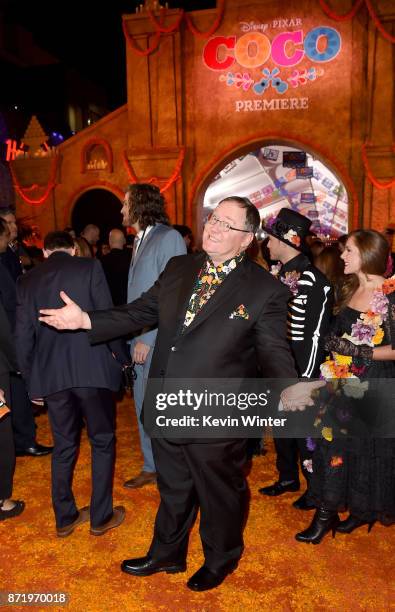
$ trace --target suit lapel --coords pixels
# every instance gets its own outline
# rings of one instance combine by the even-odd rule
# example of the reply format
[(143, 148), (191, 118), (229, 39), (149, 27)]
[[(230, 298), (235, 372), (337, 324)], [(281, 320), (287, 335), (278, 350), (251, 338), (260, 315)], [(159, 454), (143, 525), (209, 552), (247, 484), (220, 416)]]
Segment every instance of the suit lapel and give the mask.
[[(184, 336), (192, 330), (196, 328), (215, 312), (218, 308), (225, 306), (233, 294), (238, 291), (240, 287), (240, 283), (246, 279), (246, 273), (245, 260), (236, 267), (236, 269), (229, 273), (222, 283), (208, 301), (198, 313), (193, 320), (189, 327), (184, 330)], [(190, 288), (187, 302), (183, 313), (184, 317), (182, 322), (184, 321), (186, 309), (188, 305), (190, 297), (192, 293), (193, 284)]]
[(154, 238), (156, 232), (159, 226), (159, 224), (157, 224), (151, 229), (147, 236), (143, 239), (142, 243), (138, 245), (137, 251), (133, 262), (133, 265), (135, 265), (142, 253), (146, 247)]

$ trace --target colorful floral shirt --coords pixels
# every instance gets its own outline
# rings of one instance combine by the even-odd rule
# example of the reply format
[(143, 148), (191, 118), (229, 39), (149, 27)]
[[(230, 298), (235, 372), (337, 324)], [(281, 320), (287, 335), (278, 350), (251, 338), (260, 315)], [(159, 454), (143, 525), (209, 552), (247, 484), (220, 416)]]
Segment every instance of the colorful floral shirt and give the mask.
[(208, 256), (199, 273), (192, 291), (183, 326), (183, 331), (190, 325), (196, 316), (212, 296), (228, 275), (244, 258), (244, 253), (228, 260), (216, 267)]

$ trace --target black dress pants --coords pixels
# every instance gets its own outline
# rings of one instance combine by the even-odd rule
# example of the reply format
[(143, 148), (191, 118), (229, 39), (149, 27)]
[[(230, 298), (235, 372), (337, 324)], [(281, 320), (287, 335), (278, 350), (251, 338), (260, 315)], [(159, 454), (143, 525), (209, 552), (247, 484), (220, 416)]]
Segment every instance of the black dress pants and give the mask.
[[(11, 418), (10, 413), (0, 420), (0, 500), (2, 500), (10, 498), (12, 494), (13, 480), (15, 465), (15, 454)], [(7, 403), (10, 408), (9, 385), (9, 375), (6, 373), (0, 375), (0, 387), (5, 393)]]
[(12, 373), (10, 379), (11, 389), (12, 419), (12, 423), (15, 446), (17, 450), (21, 451), (35, 445), (36, 441), (36, 431), (33, 410), (27, 391), (26, 385), (24, 380), (20, 374)]
[(98, 527), (111, 518), (113, 510), (112, 490), (115, 453), (114, 406), (112, 392), (106, 389), (86, 388), (75, 388), (58, 392), (45, 398), (48, 406), (48, 413), (54, 441), (54, 449), (52, 455), (52, 499), (57, 528), (65, 527), (71, 523), (79, 516), (72, 489), (73, 472), (79, 447), (82, 416), (86, 420), (87, 432), (91, 447), (92, 477), (92, 490), (90, 506), (91, 527)]
[(312, 458), (313, 453), (307, 449), (306, 440), (305, 438), (275, 438), (274, 442), (277, 456), (276, 461), (276, 466), (279, 473), (279, 481), (289, 481), (294, 480), (299, 482), (299, 458), (300, 460), (303, 474), (307, 482), (308, 480), (308, 473), (306, 469), (303, 465), (303, 460)]
[(247, 483), (243, 471), (246, 460), (246, 440), (178, 445), (164, 439), (152, 439), (153, 452), (157, 471), (157, 481), (161, 499), (155, 522), (154, 534), (149, 553), (155, 560), (181, 562), (186, 559), (189, 533), (195, 519), (198, 508), (200, 508), (200, 531), (206, 566), (215, 572), (225, 568), (228, 564), (239, 559), (243, 549), (243, 531), (246, 515), (248, 495)]

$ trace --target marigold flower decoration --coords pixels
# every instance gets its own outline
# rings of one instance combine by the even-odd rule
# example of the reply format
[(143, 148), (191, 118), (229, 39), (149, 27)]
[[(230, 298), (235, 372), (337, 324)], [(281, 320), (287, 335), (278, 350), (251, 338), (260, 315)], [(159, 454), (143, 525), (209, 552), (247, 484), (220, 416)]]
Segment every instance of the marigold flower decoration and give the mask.
[(283, 239), (286, 240), (299, 248), (301, 240), (296, 231), (292, 229), (289, 229), (288, 232), (283, 235)]
[[(344, 338), (356, 345), (366, 345), (373, 347), (381, 344), (384, 337), (384, 332), (382, 326), (388, 315), (389, 300), (387, 296), (395, 291), (395, 276), (385, 280), (380, 289), (375, 291), (368, 311), (361, 314), (356, 323), (352, 325), (351, 334), (342, 334)], [(322, 377), (328, 381), (335, 379), (356, 379), (355, 383), (343, 381), (342, 385), (346, 396), (358, 398), (362, 397), (367, 388), (368, 383), (359, 381), (359, 377), (363, 375), (366, 370), (366, 364), (354, 363), (351, 356), (332, 353), (332, 359), (328, 358), (320, 367)], [(321, 432), (324, 439), (330, 442), (334, 439), (331, 427), (323, 427)], [(338, 467), (342, 462), (342, 457), (332, 457), (331, 467)], [(345, 387), (351, 384), (355, 386)]]
[(340, 467), (343, 463), (343, 458), (340, 456), (332, 456), (330, 463), (331, 467)]
[[(381, 288), (375, 291), (371, 302), (370, 309), (366, 312), (361, 314), (356, 323), (352, 325), (351, 334), (343, 334), (342, 338), (345, 338), (356, 345), (367, 345), (373, 347), (381, 344), (384, 336), (382, 325), (388, 316), (388, 295), (395, 291), (395, 276), (385, 280)], [(323, 363), (320, 368), (323, 379), (354, 378), (362, 375), (367, 367), (353, 363), (352, 357), (333, 353), (332, 358)]]
[(382, 286), (383, 292), (386, 296), (387, 295), (395, 291), (395, 275), (390, 278), (386, 279), (386, 280), (383, 284), (383, 288)]

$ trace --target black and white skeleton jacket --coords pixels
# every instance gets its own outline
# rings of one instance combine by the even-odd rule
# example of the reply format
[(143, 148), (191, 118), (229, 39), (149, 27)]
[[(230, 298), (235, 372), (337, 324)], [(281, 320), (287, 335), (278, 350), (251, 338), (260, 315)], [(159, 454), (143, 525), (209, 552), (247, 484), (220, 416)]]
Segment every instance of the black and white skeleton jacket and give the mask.
[(279, 275), (280, 280), (290, 287), (292, 295), (288, 305), (287, 336), (290, 342), (297, 369), (300, 377), (319, 377), (320, 372), (319, 367), (325, 358), (324, 345), (324, 339), (329, 330), (329, 326), (333, 307), (333, 292), (330, 284), (326, 277), (311, 263), (307, 256), (300, 254), (282, 266)]

